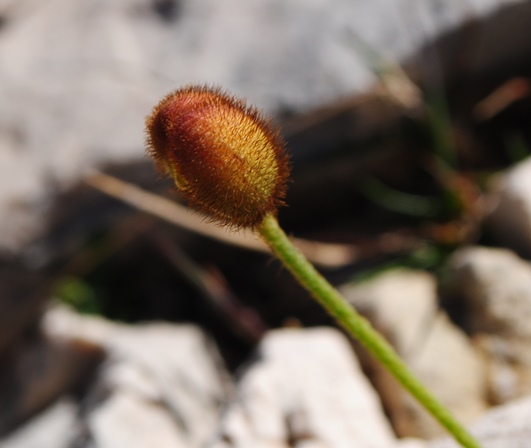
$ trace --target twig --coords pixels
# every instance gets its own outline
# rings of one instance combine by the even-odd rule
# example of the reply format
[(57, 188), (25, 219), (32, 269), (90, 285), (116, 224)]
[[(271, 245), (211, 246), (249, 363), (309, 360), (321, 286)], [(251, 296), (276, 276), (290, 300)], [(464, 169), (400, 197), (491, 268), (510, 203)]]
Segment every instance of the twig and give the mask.
[[(270, 248), (250, 232), (243, 230), (237, 232), (211, 224), (208, 219), (171, 200), (144, 190), (134, 185), (98, 171), (93, 171), (83, 179), (87, 184), (100, 191), (145, 212), (153, 215), (193, 232), (222, 242), (249, 250), (268, 253)], [(335, 268), (344, 266), (357, 260), (359, 253), (356, 247), (347, 245), (324, 243), (299, 239), (295, 239), (294, 243), (305, 255), (309, 259), (322, 267)]]

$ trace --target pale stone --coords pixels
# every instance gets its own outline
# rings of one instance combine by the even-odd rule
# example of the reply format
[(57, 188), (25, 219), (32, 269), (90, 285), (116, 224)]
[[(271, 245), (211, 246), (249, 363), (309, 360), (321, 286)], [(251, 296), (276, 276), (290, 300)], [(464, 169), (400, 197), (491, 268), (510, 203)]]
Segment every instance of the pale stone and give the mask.
[[(374, 326), (384, 334), (424, 384), (464, 422), (471, 423), (486, 410), (486, 376), (484, 360), (462, 331), (452, 324), (444, 313), (438, 310), (435, 279), (428, 273), (405, 270), (396, 270), (381, 274), (368, 281), (358, 284), (343, 286), (341, 290), (349, 302), (372, 322)], [(444, 434), (444, 430), (433, 419), (387, 372), (376, 366), (375, 381), (389, 412), (395, 428), (399, 435), (431, 438)], [(367, 362), (373, 362), (371, 357), (367, 357)]]
[[(531, 439), (531, 398), (524, 398), (505, 405), (492, 409), (479, 421), (471, 427), (471, 432), (478, 440), (482, 448), (529, 448)], [(443, 441), (431, 442), (426, 448), (457, 448), (459, 445), (453, 440), (447, 439)]]
[(396, 269), (382, 274), (373, 279), (358, 284), (342, 286), (340, 290), (347, 300), (360, 312), (373, 322), (375, 326), (383, 331), (399, 352), (404, 356), (417, 351), (425, 338), (426, 333), (437, 313), (436, 282), (430, 274), (424, 272), (401, 269)]
[(468, 247), (455, 253), (449, 265), (449, 276), (453, 295), (463, 301), (467, 312), (468, 320), (467, 324), (473, 333), (476, 344), (486, 356), (489, 388), (489, 400), (493, 403), (498, 404), (531, 394), (531, 264), (521, 259), (509, 250), (480, 247)]
[(127, 447), (132, 448), (178, 448), (199, 447), (202, 445), (195, 443), (190, 443), (183, 435), (186, 427), (180, 427), (177, 420), (172, 415), (162, 397), (155, 401), (151, 401), (149, 396), (117, 390), (90, 414), (87, 422), (94, 447), (101, 448)]
[[(424, 337), (422, 346), (414, 355), (407, 358), (407, 362), (424, 384), (462, 423), (469, 424), (475, 422), (487, 409), (487, 387), (486, 364), (478, 351), (474, 348), (465, 334), (449, 321), (448, 317), (441, 312), (434, 321)], [(418, 432), (414, 435), (432, 438), (447, 433), (410, 395), (405, 395), (406, 410), (406, 418), (412, 420)]]
[(350, 448), (354, 446), (369, 448), (386, 448), (394, 446), (395, 439), (387, 421), (384, 417), (377, 396), (361, 371), (346, 338), (334, 329), (319, 329), (305, 330), (292, 329), (269, 332), (261, 344), (254, 361), (243, 374), (238, 386), (237, 395), (230, 404), (222, 420), (218, 438), (210, 448), (286, 448), (290, 447), (319, 448)]
[(3, 448), (71, 448), (80, 423), (77, 417), (77, 405), (70, 400), (64, 399), (56, 403), (43, 411), (33, 419), (13, 432), (7, 437), (0, 440), (0, 446)]
[(531, 338), (531, 265), (518, 257), (510, 250), (479, 247), (469, 247), (460, 250), (454, 254), (449, 266), (452, 286), (456, 293), (462, 297), (469, 309), (471, 331), (486, 333), (492, 333), (498, 336)]
[(397, 442), (397, 447), (395, 448), (427, 448), (427, 442), (423, 440), (415, 439), (411, 439), (407, 438), (409, 439), (402, 439)]
[(202, 331), (193, 325), (176, 325), (165, 323), (153, 323), (141, 325), (128, 325), (113, 323), (100, 318), (82, 317), (63, 308), (54, 308), (45, 315), (44, 325), (48, 333), (59, 340), (73, 338), (101, 345), (107, 352), (107, 360), (100, 370), (99, 376), (91, 386), (83, 407), (87, 431), (96, 448), (113, 448), (118, 446), (137, 447), (202, 447), (211, 436), (217, 424), (228, 385), (227, 376), (215, 348)]
[(74, 339), (56, 339), (45, 333), (35, 330), (18, 341), (16, 348), (3, 357), (0, 373), (0, 434), (4, 434), (33, 416), (63, 396), (69, 393), (85, 381), (90, 374), (94, 372), (104, 355), (101, 347)]
[(499, 175), (493, 184), (490, 199), (492, 207), (487, 223), (492, 233), (505, 245), (510, 247), (519, 253), (528, 257), (531, 255), (531, 157), (527, 159)]

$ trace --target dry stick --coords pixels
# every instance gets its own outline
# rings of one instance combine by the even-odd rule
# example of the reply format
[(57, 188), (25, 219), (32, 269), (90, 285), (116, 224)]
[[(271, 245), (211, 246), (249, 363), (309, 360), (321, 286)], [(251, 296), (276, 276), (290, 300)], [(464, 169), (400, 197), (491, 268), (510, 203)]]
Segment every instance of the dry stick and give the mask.
[[(131, 205), (136, 208), (156, 216), (193, 232), (233, 245), (254, 251), (267, 252), (269, 248), (247, 231), (231, 232), (226, 229), (213, 225), (200, 215), (192, 213), (188, 208), (170, 200), (142, 189), (134, 185), (98, 171), (92, 171), (84, 180), (89, 185), (96, 189)], [(298, 239), (293, 242), (314, 262), (324, 267), (335, 268), (354, 262), (357, 258), (357, 248), (347, 245), (324, 243)]]
[(353, 336), (371, 352), (395, 377), (432, 415), (440, 424), (446, 428), (463, 447), (470, 448), (480, 448), (479, 444), (473, 437), (455, 418), (424, 386), (411, 371), (385, 339), (341, 296), (339, 292), (322, 277), (300, 251), (296, 249), (281, 228), (273, 215), (267, 215), (258, 229), (259, 233), (277, 256), (297, 279), (327, 311), (331, 315)]

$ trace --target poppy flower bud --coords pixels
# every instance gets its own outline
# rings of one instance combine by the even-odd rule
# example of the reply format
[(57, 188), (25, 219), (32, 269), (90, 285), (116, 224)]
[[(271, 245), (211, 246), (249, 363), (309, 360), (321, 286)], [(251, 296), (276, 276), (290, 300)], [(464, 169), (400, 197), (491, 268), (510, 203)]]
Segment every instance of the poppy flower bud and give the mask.
[(278, 132), (254, 108), (216, 88), (192, 86), (183, 88), (169, 94), (155, 107), (146, 121), (149, 152), (159, 168), (173, 177), (177, 186), (190, 205), (226, 225), (237, 227), (254, 227), (260, 224), (267, 213), (275, 214), (278, 207), (283, 204), (289, 172), (289, 165), (283, 141)]

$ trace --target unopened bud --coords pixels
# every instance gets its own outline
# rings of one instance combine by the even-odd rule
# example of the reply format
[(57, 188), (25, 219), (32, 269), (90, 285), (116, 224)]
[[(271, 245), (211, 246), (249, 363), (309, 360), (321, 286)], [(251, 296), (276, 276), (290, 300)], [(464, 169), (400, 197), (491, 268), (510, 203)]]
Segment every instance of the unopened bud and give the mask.
[(170, 93), (156, 106), (147, 120), (147, 143), (151, 154), (160, 168), (173, 177), (177, 186), (190, 205), (224, 224), (236, 227), (256, 227), (269, 212), (275, 214), (278, 207), (283, 204), (289, 172), (289, 165), (282, 138), (269, 122), (260, 116), (257, 110), (215, 88), (192, 86)]

